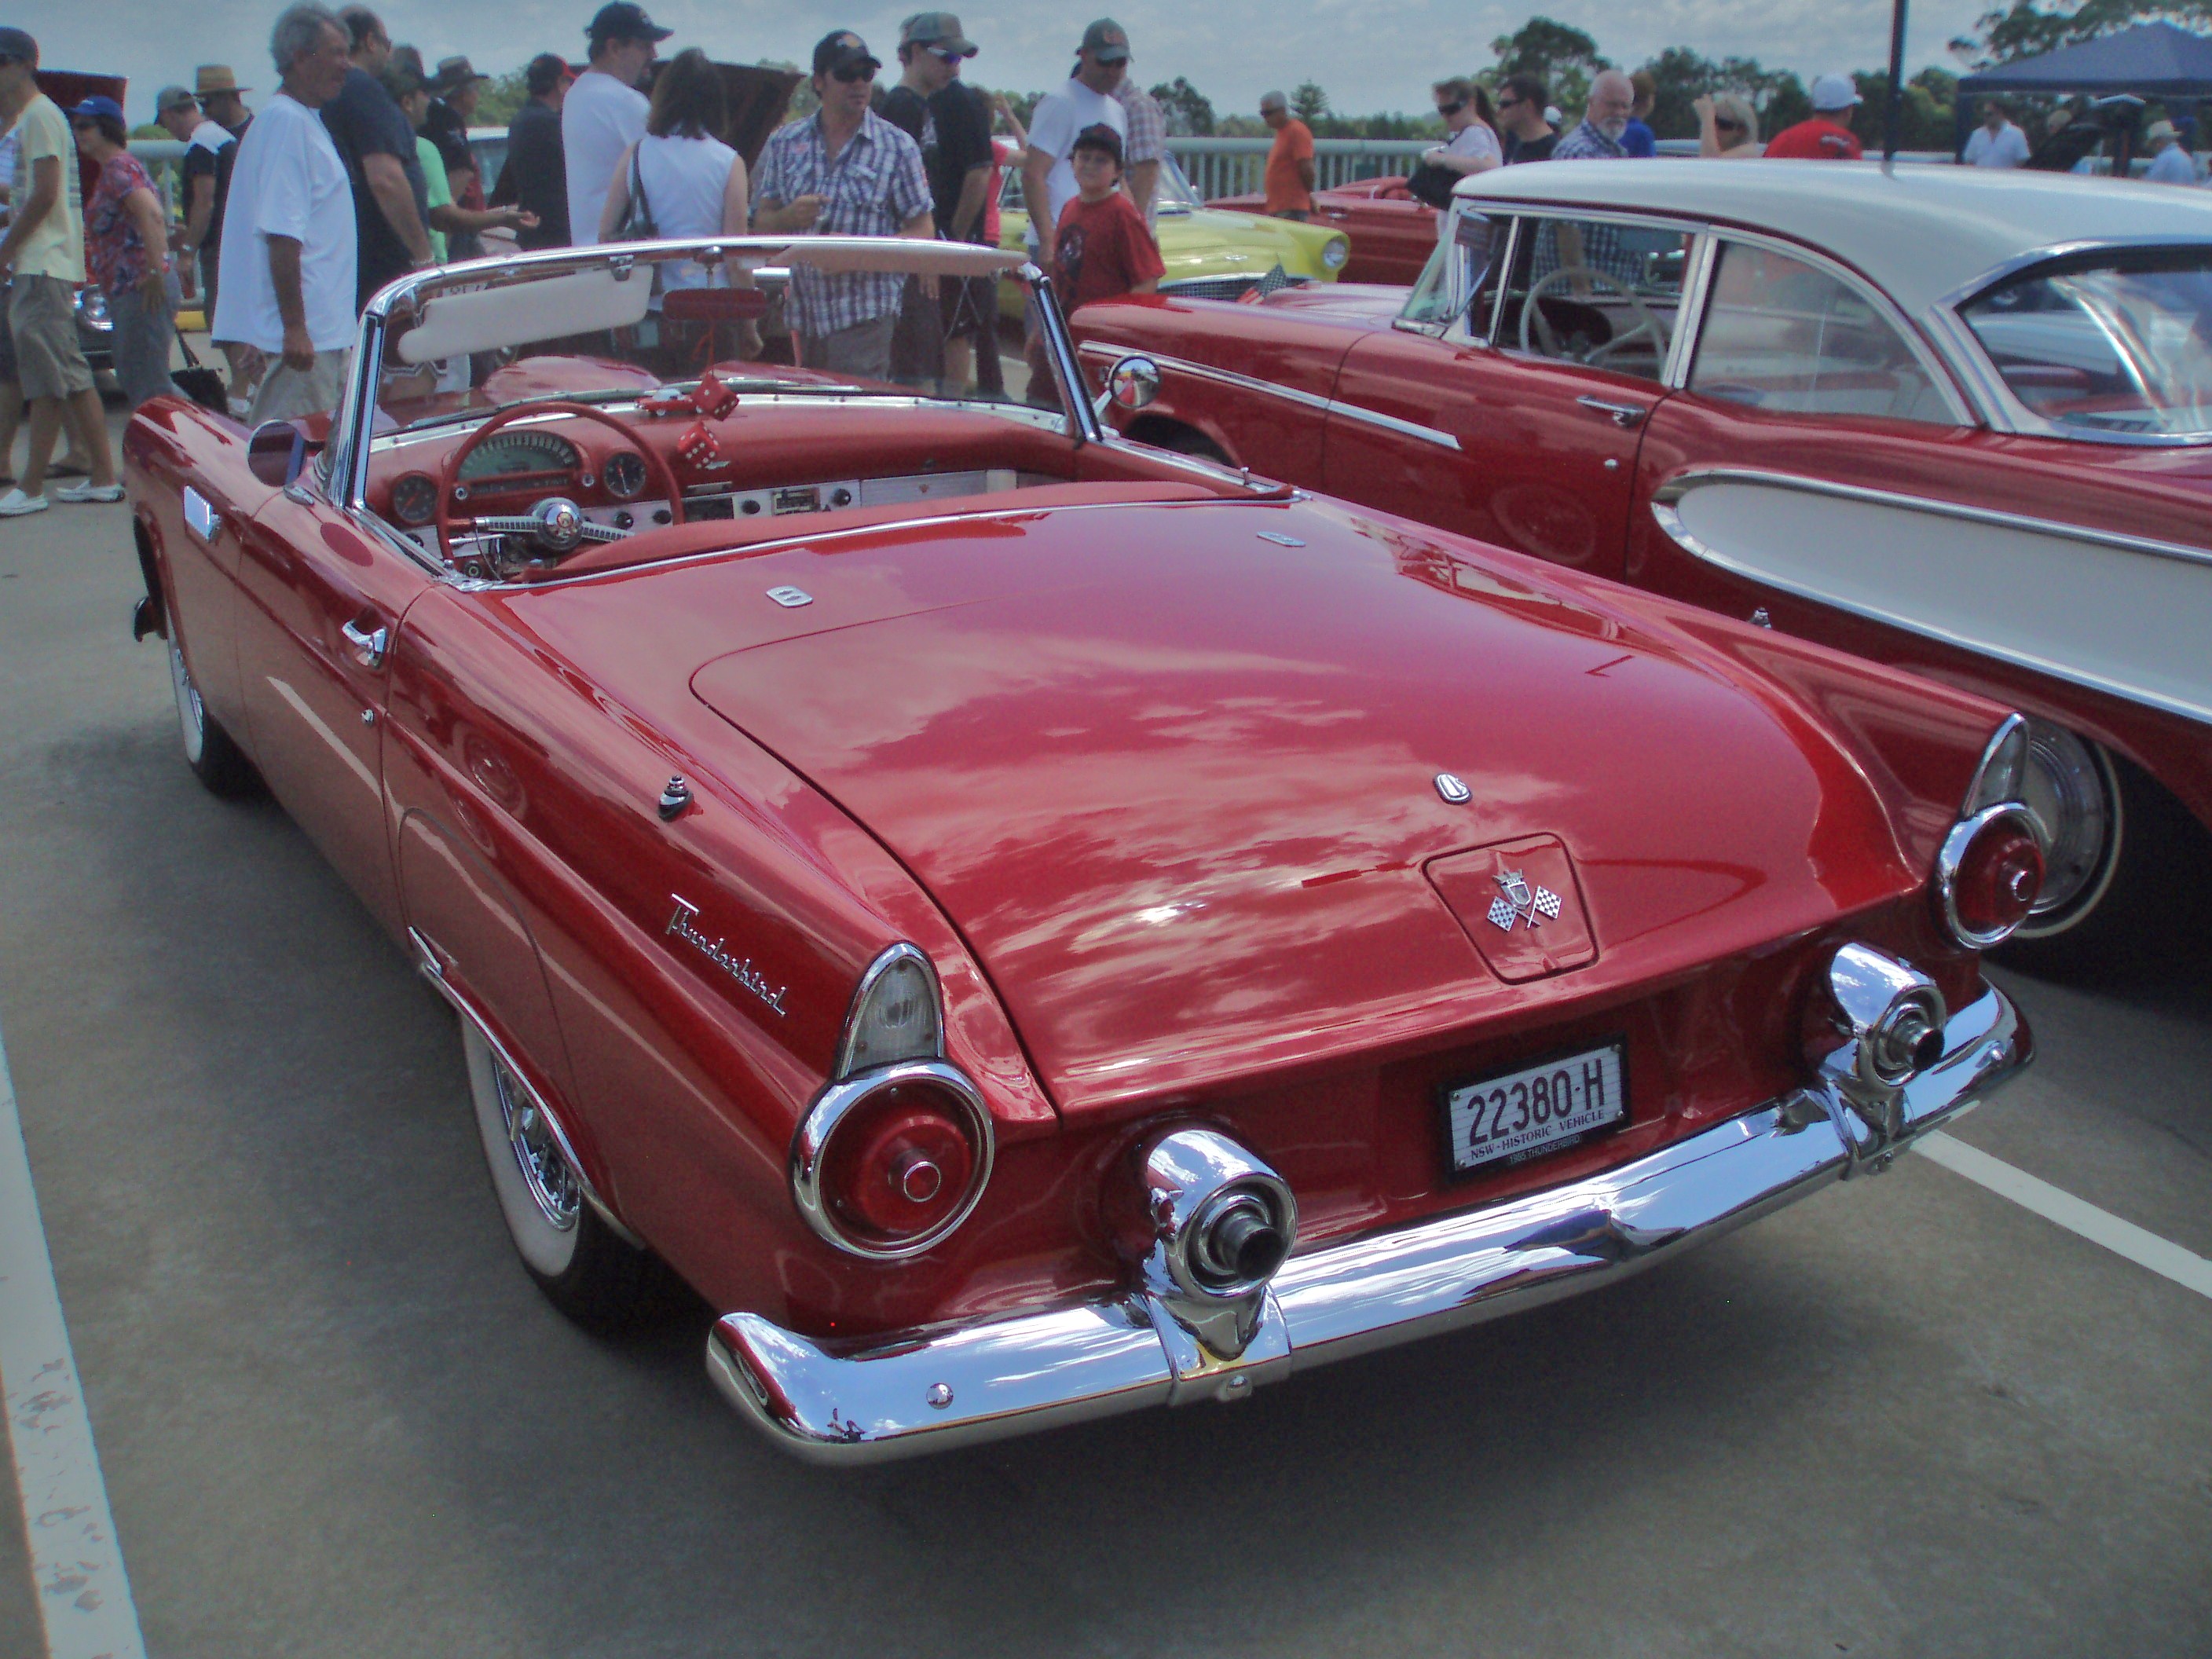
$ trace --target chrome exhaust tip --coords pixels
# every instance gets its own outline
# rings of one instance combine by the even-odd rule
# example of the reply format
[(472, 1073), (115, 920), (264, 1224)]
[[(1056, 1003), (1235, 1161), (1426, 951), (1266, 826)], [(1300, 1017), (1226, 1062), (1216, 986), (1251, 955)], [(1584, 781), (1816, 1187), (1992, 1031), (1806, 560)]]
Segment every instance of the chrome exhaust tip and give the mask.
[(1250, 1346), (1266, 1310), (1270, 1281), (1291, 1254), (1296, 1240), (1297, 1209), (1288, 1182), (1257, 1157), (1217, 1131), (1187, 1127), (1158, 1132), (1139, 1144), (1136, 1153), (1145, 1231), (1140, 1273), (1146, 1295), (1218, 1360), (1235, 1360)]

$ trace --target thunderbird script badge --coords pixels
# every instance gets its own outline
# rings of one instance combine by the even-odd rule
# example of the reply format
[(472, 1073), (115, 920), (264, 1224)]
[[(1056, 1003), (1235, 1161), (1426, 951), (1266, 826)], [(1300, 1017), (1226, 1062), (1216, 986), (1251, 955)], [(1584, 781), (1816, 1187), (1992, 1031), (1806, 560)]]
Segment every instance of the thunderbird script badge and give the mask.
[(1521, 871), (1506, 871), (1494, 877), (1504, 895), (1493, 900), (1487, 913), (1488, 921), (1510, 934), (1517, 921), (1524, 921), (1532, 930), (1547, 920), (1556, 920), (1561, 912), (1560, 896), (1540, 884), (1531, 884)]

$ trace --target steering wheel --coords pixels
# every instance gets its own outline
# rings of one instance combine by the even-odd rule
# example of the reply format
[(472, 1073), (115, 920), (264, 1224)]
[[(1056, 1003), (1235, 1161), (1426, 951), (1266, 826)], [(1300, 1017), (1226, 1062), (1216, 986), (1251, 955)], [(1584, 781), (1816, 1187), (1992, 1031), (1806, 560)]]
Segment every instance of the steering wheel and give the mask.
[(1609, 289), (1625, 299), (1639, 320), (1632, 329), (1590, 349), (1579, 361), (1594, 365), (1637, 341), (1649, 339), (1656, 354), (1664, 356), (1669, 339), (1665, 324), (1627, 284), (1606, 273), (1587, 265), (1562, 266), (1532, 283), (1522, 307), (1519, 331), (1520, 349), (1528, 352), (1537, 349), (1531, 344), (1532, 327), (1540, 342), (1542, 356), (1561, 357), (1559, 339), (1536, 302), (1552, 288), (1577, 282)]
[(647, 494), (657, 486), (669, 502), (672, 523), (684, 522), (682, 495), (672, 467), (653, 446), (641, 442), (617, 417), (592, 405), (564, 399), (545, 399), (515, 404), (495, 414), (450, 452), (438, 477), (436, 526), (447, 558), (453, 558), (456, 535), (471, 532), (526, 536), (542, 551), (556, 556), (572, 551), (584, 542), (609, 542), (626, 538), (635, 532), (586, 521), (576, 502), (555, 495), (538, 502), (527, 515), (458, 516), (453, 511), (453, 495), (463, 464), (489, 439), (519, 420), (556, 413), (610, 428), (641, 456), (647, 469)]

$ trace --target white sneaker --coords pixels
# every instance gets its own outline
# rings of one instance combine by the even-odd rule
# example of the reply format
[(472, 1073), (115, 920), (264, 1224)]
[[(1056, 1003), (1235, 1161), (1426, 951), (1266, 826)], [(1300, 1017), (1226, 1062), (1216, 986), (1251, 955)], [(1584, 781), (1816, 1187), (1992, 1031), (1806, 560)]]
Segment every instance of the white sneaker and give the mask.
[(112, 503), (124, 501), (125, 492), (119, 483), (104, 486), (98, 486), (87, 483), (80, 484), (58, 488), (52, 492), (54, 499), (65, 503)]
[(0, 499), (0, 517), (22, 516), (47, 510), (52, 503), (46, 495), (29, 496), (18, 487), (9, 489)]

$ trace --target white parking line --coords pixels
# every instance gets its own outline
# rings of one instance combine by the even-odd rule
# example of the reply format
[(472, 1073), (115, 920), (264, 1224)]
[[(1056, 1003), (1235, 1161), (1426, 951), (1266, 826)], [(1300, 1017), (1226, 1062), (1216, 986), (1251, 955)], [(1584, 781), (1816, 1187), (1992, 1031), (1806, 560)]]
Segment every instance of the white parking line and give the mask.
[(0, 1380), (38, 1602), (51, 1659), (143, 1659), (145, 1651), (64, 1322), (40, 1220), (4, 1047), (0, 1038)]
[(2212, 1262), (1939, 1131), (1924, 1136), (1916, 1145), (1928, 1158), (2081, 1237), (2148, 1269), (2209, 1297), (2212, 1297)]

